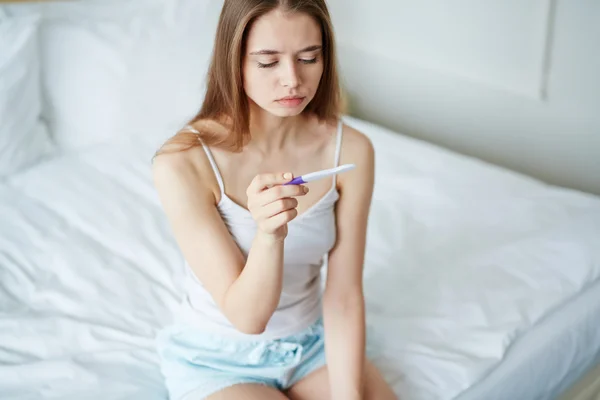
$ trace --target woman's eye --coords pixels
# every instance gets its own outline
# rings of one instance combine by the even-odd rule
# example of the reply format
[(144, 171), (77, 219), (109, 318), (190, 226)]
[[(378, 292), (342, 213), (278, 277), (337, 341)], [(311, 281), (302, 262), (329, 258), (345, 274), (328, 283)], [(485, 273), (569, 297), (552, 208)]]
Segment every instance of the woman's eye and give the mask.
[[(279, 62), (275, 61), (270, 63), (265, 63), (257, 62), (257, 66), (260, 68), (270, 68), (275, 66), (275, 65)], [(310, 59), (299, 59), (298, 61), (304, 64), (313, 64), (317, 62), (317, 57)]]
[(270, 68), (276, 65), (277, 64), (276, 60), (275, 62), (265, 64), (263, 63), (257, 62), (259, 68)]

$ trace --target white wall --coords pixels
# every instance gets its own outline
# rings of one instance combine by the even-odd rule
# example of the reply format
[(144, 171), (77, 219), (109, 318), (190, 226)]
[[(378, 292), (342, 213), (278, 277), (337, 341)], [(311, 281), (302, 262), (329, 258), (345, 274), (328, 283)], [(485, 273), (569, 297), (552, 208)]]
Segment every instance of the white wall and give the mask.
[(600, 0), (509, 0), (504, 1), (458, 0), (447, 2), (431, 0), (328, 0), (338, 38), (340, 62), (345, 88), (350, 96), (351, 114), (464, 153), (538, 177), (550, 183), (600, 194)]

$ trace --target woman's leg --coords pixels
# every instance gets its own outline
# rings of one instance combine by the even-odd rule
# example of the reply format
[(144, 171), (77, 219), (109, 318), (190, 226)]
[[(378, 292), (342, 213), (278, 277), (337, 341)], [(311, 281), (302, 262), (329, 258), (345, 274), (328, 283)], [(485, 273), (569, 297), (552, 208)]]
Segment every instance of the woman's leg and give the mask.
[[(330, 400), (330, 389), (327, 371), (327, 367), (325, 366), (310, 374), (290, 388), (287, 392), (288, 397), (292, 400)], [(365, 400), (397, 400), (398, 398), (393, 392), (381, 374), (371, 362), (367, 361), (365, 371)]]
[[(207, 397), (206, 400), (288, 400), (288, 398), (282, 393), (274, 388), (259, 384), (238, 384), (226, 388)], [(185, 400), (201, 400), (194, 398), (193, 394), (185, 397)]]

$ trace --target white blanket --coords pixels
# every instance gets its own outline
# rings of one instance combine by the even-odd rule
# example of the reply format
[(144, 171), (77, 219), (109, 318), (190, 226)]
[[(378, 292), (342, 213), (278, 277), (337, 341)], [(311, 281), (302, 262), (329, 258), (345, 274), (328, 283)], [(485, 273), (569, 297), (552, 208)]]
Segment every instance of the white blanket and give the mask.
[[(403, 400), (451, 399), (482, 378), (499, 363), (511, 342), (544, 316), (600, 276), (600, 198), (558, 188), (393, 133), (349, 117), (347, 121), (372, 137), (377, 153), (377, 179), (369, 230), (365, 280), (372, 345), (379, 354), (375, 360)], [(153, 346), (154, 332), (168, 320), (181, 295), (182, 260), (157, 200), (150, 177), (151, 146), (123, 141), (53, 158), (0, 184), (0, 397), (10, 399), (164, 399), (166, 395)]]

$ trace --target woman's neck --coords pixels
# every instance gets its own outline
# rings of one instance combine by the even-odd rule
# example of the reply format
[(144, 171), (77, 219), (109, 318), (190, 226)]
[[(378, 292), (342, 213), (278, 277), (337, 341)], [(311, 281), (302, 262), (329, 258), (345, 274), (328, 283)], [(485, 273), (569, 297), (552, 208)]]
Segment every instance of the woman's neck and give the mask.
[(290, 117), (278, 117), (262, 109), (260, 110), (252, 110), (250, 117), (250, 140), (248, 145), (259, 150), (263, 153), (270, 153), (275, 151), (279, 151), (291, 144), (293, 145), (298, 142), (298, 137), (306, 123), (306, 117), (302, 114)]

